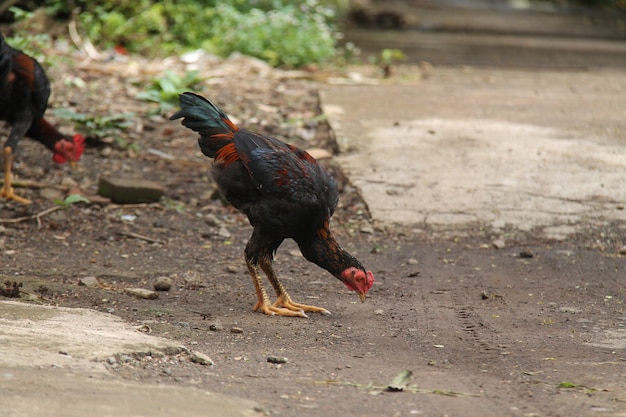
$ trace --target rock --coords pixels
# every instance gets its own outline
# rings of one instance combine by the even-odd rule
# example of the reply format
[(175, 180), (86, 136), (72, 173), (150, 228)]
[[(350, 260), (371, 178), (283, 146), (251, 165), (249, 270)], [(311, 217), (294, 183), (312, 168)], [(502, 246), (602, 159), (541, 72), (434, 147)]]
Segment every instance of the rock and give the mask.
[(154, 289), (157, 291), (169, 291), (173, 285), (173, 281), (171, 278), (164, 276), (160, 276), (162, 277), (157, 277), (154, 282)]
[(619, 254), (624, 255), (626, 255), (626, 246), (622, 246), (619, 250)]
[(223, 223), (218, 217), (213, 214), (208, 213), (205, 217), (205, 222), (208, 226), (215, 227), (221, 226)]
[(332, 157), (332, 153), (325, 149), (319, 148), (309, 148), (311, 149), (307, 149), (307, 152), (317, 160), (327, 159)]
[(228, 265), (227, 268), (227, 272), (230, 273), (234, 273), (232, 274), (239, 272), (239, 270), (236, 266), (232, 265)]
[(88, 287), (95, 288), (99, 287), (99, 283), (96, 277), (94, 276), (87, 276), (89, 277), (84, 277), (79, 279), (78, 284), (80, 286), (84, 286)]
[(229, 231), (225, 226), (221, 226), (217, 232), (217, 235), (220, 237), (227, 239), (231, 237), (231, 233)]
[(410, 265), (416, 265), (420, 262), (418, 260), (414, 258), (411, 258), (406, 262)]
[(158, 293), (154, 291), (149, 290), (140, 288), (127, 288), (123, 291), (127, 294), (138, 298), (147, 299), (157, 299), (158, 297)]
[(190, 359), (192, 362), (200, 364), (206, 366), (210, 366), (214, 365), (214, 363), (211, 358), (207, 355), (203, 353), (194, 351), (193, 350), (190, 354)]
[(77, 187), (78, 185), (78, 183), (72, 178), (67, 176), (62, 178), (61, 183), (62, 185), (67, 186), (71, 188)]
[(529, 250), (524, 250), (519, 253), (520, 258), (524, 258), (526, 259), (533, 258), (534, 256), (533, 252), (532, 252)]
[(243, 333), (243, 328), (237, 327), (232, 327), (231, 329), (231, 333), (239, 334)]
[(374, 228), (370, 225), (365, 225), (360, 228), (360, 232), (364, 234), (373, 234), (374, 232)]
[(63, 192), (57, 189), (53, 188), (42, 188), (39, 193), (41, 198), (51, 201), (62, 200), (64, 199), (64, 195)]
[(504, 240), (502, 239), (497, 239), (492, 242), (493, 247), (498, 250), (503, 249), (506, 247), (506, 244)]
[(214, 331), (219, 331), (223, 330), (223, 326), (220, 320), (218, 319), (217, 318), (214, 322), (209, 325), (209, 330)]
[(280, 357), (270, 356), (267, 358), (267, 362), (277, 364), (282, 364), (287, 363), (288, 359), (283, 357)]
[(109, 198), (114, 202), (121, 204), (129, 204), (157, 202), (164, 194), (164, 187), (160, 184), (141, 179), (117, 178), (109, 178), (101, 177), (98, 186), (98, 195)]

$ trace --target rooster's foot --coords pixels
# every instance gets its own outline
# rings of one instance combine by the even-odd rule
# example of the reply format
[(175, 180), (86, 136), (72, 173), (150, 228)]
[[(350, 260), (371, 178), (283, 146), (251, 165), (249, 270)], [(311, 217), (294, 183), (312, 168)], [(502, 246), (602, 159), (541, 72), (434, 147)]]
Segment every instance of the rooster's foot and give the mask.
[(309, 318), (302, 309), (298, 309), (282, 308), (275, 305), (277, 304), (272, 305), (268, 303), (264, 303), (258, 302), (253, 308), (254, 311), (259, 311), (267, 315), (275, 315), (291, 317), (298, 317)]
[(326, 315), (332, 314), (327, 310), (325, 308), (309, 305), (297, 303), (292, 301), (289, 296), (285, 295), (280, 295), (272, 306), (277, 307), (281, 307), (293, 311), (311, 312), (320, 313)]
[(32, 203), (32, 201), (28, 199), (19, 196), (15, 194), (13, 188), (11, 187), (3, 187), (1, 191), (0, 192), (0, 197), (7, 199), (15, 200), (16, 201), (23, 204), (28, 205)]

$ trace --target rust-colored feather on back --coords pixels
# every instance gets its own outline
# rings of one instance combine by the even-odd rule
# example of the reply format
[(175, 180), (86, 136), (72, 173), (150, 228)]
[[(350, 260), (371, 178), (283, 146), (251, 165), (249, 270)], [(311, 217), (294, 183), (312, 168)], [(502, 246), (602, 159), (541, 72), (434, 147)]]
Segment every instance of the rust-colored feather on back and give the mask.
[(13, 59), (13, 71), (21, 78), (26, 81), (27, 84), (31, 90), (34, 89), (35, 79), (35, 61), (27, 55), (21, 53), (16, 55)]
[(224, 146), (217, 151), (215, 159), (215, 162), (222, 164), (226, 166), (230, 165), (240, 159), (235, 147), (234, 143), (232, 142)]

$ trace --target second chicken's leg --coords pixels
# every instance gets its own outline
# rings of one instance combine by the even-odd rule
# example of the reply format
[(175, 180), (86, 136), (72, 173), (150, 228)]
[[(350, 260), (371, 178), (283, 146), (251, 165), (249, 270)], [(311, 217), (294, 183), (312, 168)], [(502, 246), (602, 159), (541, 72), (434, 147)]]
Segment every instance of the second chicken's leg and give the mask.
[(31, 204), (32, 201), (22, 197), (15, 195), (12, 185), (12, 171), (13, 155), (11, 147), (8, 146), (4, 148), (4, 181), (2, 189), (0, 191), (0, 197), (3, 197), (7, 199), (12, 199), (20, 203), (25, 204)]

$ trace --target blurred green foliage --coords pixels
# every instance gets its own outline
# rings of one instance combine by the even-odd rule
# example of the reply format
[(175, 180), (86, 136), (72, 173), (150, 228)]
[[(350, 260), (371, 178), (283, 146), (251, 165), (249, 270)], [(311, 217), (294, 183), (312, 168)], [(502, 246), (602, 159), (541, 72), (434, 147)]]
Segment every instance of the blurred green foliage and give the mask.
[(319, 0), (183, 0), (92, 0), (50, 0), (45, 2), (48, 12), (57, 16), (70, 16), (74, 10), (81, 10), (77, 13), (81, 31), (87, 35), (92, 42), (102, 48), (122, 45), (131, 52), (149, 55), (163, 55), (199, 48), (224, 56), (236, 51), (263, 59), (275, 66), (297, 67), (312, 63), (321, 63), (334, 57), (337, 38), (335, 24), (338, 19), (338, 7), (345, 1)]
[(179, 104), (179, 94), (186, 90), (192, 90), (197, 91), (202, 89), (201, 85), (203, 78), (199, 76), (198, 71), (187, 71), (182, 77), (172, 71), (168, 71), (161, 76), (154, 78), (151, 84), (143, 91), (138, 93), (135, 97), (141, 100), (157, 103), (159, 107), (149, 112), (152, 114), (166, 114)]

